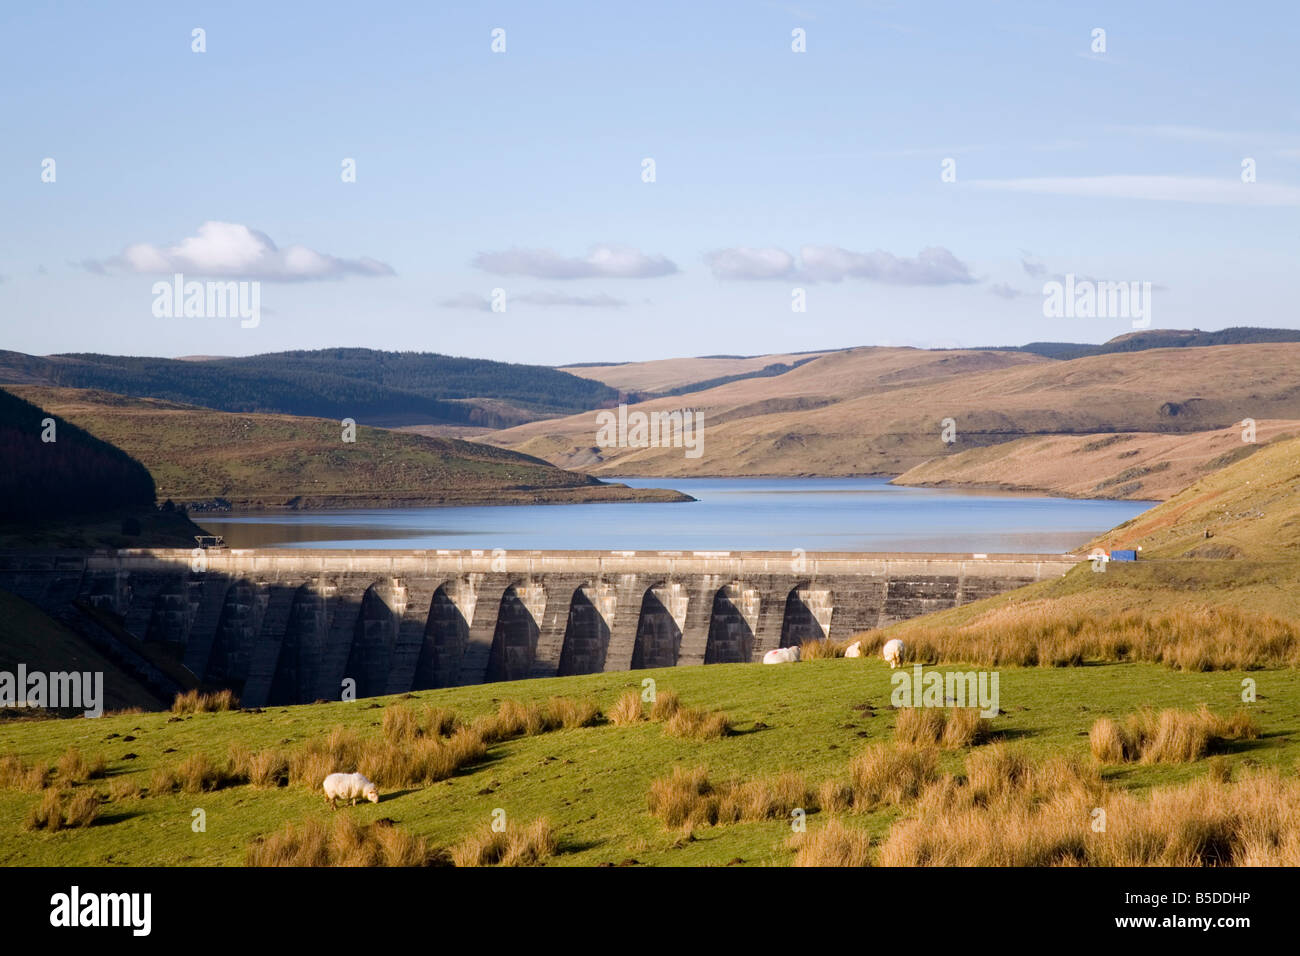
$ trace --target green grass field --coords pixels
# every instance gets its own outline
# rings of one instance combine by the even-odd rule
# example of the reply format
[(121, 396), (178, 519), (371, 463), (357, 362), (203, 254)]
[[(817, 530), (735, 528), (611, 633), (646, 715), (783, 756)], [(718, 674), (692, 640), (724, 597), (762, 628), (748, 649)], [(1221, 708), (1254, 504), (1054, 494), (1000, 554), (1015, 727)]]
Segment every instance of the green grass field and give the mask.
[[(666, 829), (646, 811), (649, 782), (677, 766), (707, 766), (713, 780), (743, 780), (784, 770), (800, 770), (812, 786), (844, 773), (852, 756), (871, 741), (892, 740), (895, 715), (890, 708), (890, 671), (878, 658), (814, 660), (790, 667), (715, 665), (528, 681), (422, 692), (411, 703), (453, 707), (463, 718), (489, 713), (500, 699), (541, 700), (556, 694), (592, 698), (606, 711), (622, 692), (652, 677), (659, 691), (676, 690), (686, 705), (722, 709), (730, 715), (736, 734), (713, 742), (668, 738), (659, 723), (561, 730), (492, 744), (485, 760), (445, 782), (383, 794), (380, 803), (331, 811), (320, 794), (299, 786), (262, 791), (241, 785), (211, 793), (123, 799), (106, 805), (90, 828), (52, 833), (26, 831), (23, 825), (39, 794), (0, 790), (0, 865), (242, 865), (249, 842), (291, 823), (348, 812), (364, 823), (386, 818), (437, 845), (451, 845), (488, 822), (497, 807), (518, 824), (545, 815), (556, 828), (560, 846), (552, 865), (594, 865), (634, 860), (647, 865), (786, 865), (794, 855), (785, 845), (791, 827), (781, 820), (696, 829), (692, 840)], [(85, 784), (102, 790), (124, 775), (146, 788), (152, 771), (201, 750), (223, 761), (232, 742), (251, 748), (294, 747), (341, 724), (366, 736), (379, 734), (383, 708), (406, 703), (394, 697), (247, 712), (205, 713), (179, 719), (156, 713), (77, 720), (0, 723), (0, 752), (53, 763), (70, 744), (107, 759), (108, 777)], [(1145, 706), (1191, 708), (1203, 703), (1225, 714), (1240, 706), (1241, 672), (1184, 673), (1149, 664), (1111, 664), (1068, 668), (1002, 668), (996, 734), (1040, 758), (1062, 753), (1088, 754), (1087, 729), (1098, 716), (1121, 716)], [(1248, 706), (1263, 730), (1259, 739), (1235, 745), (1227, 758), (1233, 766), (1273, 766), (1292, 774), (1300, 757), (1300, 672), (1282, 669), (1253, 671), (1259, 701)], [(1140, 791), (1205, 775), (1208, 760), (1176, 765), (1126, 765), (1104, 771), (1112, 785)], [(879, 837), (905, 809), (889, 808), (844, 818)], [(940, 769), (959, 772), (965, 751), (944, 753)], [(206, 832), (191, 831), (192, 810), (205, 810)], [(811, 814), (808, 829), (820, 827), (819, 814)]]

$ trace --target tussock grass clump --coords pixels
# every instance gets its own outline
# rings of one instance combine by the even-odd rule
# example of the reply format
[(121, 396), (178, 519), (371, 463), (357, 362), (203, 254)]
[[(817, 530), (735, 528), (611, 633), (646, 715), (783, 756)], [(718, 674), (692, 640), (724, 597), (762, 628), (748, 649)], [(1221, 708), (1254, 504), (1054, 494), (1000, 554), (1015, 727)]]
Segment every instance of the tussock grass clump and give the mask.
[(815, 639), (802, 642), (800, 646), (800, 660), (835, 658), (843, 657), (850, 642), (846, 641), (837, 641), (829, 639)]
[(1097, 761), (1110, 764), (1140, 761), (1144, 763), (1186, 763), (1196, 761), (1221, 748), (1229, 741), (1258, 738), (1260, 728), (1252, 716), (1242, 709), (1227, 718), (1216, 715), (1203, 705), (1196, 711), (1169, 709), (1157, 712), (1149, 707), (1129, 715), (1120, 723), (1105, 717), (1096, 720), (1089, 731), (1090, 748)]
[(426, 736), (450, 736), (459, 724), (455, 712), (447, 708), (427, 707), (420, 711), (406, 705), (391, 705), (385, 709), (382, 721), (383, 737), (394, 743), (409, 741)]
[[(467, 765), (482, 759), (486, 753), (486, 744), (478, 728), (459, 728), (446, 738), (436, 732), (453, 724), (455, 720), (444, 717), (447, 712), (429, 709), (413, 725), (405, 717), (385, 718), (383, 736), (364, 739), (340, 726), (323, 739), (311, 739), (287, 757), (287, 765), (277, 756), (256, 754), (253, 759), (267, 761), (269, 769), (260, 776), (265, 785), (276, 785), (286, 772), (289, 784), (318, 790), (328, 774), (360, 772), (381, 787), (425, 786), (448, 778)], [(253, 771), (261, 769), (250, 764), (249, 780), (259, 776)], [(390, 714), (402, 708), (390, 708)]]
[(726, 714), (720, 711), (707, 711), (697, 708), (678, 707), (674, 713), (664, 723), (664, 730), (667, 735), (688, 739), (703, 740), (713, 740), (728, 736), (731, 732), (730, 722)]
[(747, 781), (712, 784), (705, 767), (685, 768), (678, 765), (669, 775), (653, 780), (646, 797), (650, 813), (671, 829), (788, 818), (796, 808), (811, 812), (818, 808), (818, 798), (808, 787), (803, 776), (792, 772)]
[(651, 707), (650, 720), (657, 722), (666, 721), (676, 714), (681, 705), (679, 695), (674, 691), (657, 692)]
[(214, 791), (242, 782), (229, 763), (221, 764), (201, 751), (192, 754), (180, 763), (176, 770), (176, 778), (180, 791), (189, 794)]
[(379, 740), (368, 743), (362, 750), (358, 764), (359, 771), (381, 787), (424, 786), (449, 778), (466, 765), (482, 759), (486, 754), (486, 745), (477, 731), (472, 729), (457, 730), (450, 738), (424, 736), (403, 744), (396, 744), (386, 740)]
[(548, 700), (547, 709), (552, 721), (565, 729), (572, 729), (592, 726), (598, 723), (603, 717), (598, 704), (590, 700), (577, 700), (565, 697), (553, 697)]
[(145, 795), (145, 789), (135, 780), (131, 777), (120, 777), (110, 782), (107, 789), (107, 799), (114, 802), (131, 799), (139, 799)]
[(106, 764), (102, 754), (90, 759), (85, 758), (77, 747), (73, 744), (57, 759), (56, 768), (61, 783), (76, 784), (103, 777), (106, 771)]
[(414, 867), (436, 865), (446, 852), (432, 849), (424, 839), (383, 820), (363, 827), (350, 815), (336, 815), (328, 825), (316, 819), (308, 820), (299, 825), (289, 824), (279, 831), (254, 841), (246, 850), (246, 865), (259, 867), (282, 866), (310, 867), (349, 866)]
[(232, 690), (226, 689), (211, 693), (202, 693), (195, 689), (175, 696), (170, 711), (177, 716), (197, 713), (230, 711), (239, 709), (239, 702)]
[(531, 736), (562, 728), (569, 729), (592, 726), (601, 720), (600, 708), (595, 702), (562, 697), (552, 697), (544, 704), (533, 702), (526, 703), (514, 700), (501, 700), (496, 714), (479, 718), (472, 725), (485, 742), (490, 743), (523, 735)]
[(871, 631), (861, 635), (864, 651), (877, 652), (891, 636), (901, 636), (917, 660), (970, 663), (991, 666), (1076, 666), (1087, 660), (1156, 662), (1183, 671), (1240, 670), (1300, 665), (1300, 628), (1286, 620), (1225, 607), (1179, 610), (1154, 614), (1142, 611), (1112, 612), (1061, 611), (1047, 601), (1001, 607), (982, 616), (975, 623), (959, 626), (906, 628), (898, 632)]
[(505, 830), (497, 831), (487, 824), (451, 849), (451, 858), (457, 867), (495, 866), (528, 866), (539, 865), (556, 853), (558, 842), (550, 823), (544, 818), (539, 818), (526, 825), (518, 828), (507, 824)]
[(864, 811), (883, 805), (899, 805), (915, 798), (936, 778), (937, 748), (932, 744), (927, 745), (874, 743), (869, 745), (852, 760), (849, 767), (848, 789), (839, 791), (840, 797), (848, 799), (853, 810)]
[(361, 758), (362, 744), (360, 737), (354, 732), (341, 726), (334, 728), (325, 739), (313, 738), (289, 757), (289, 781), (291, 785), (304, 785), (311, 789), (319, 789), (327, 775), (334, 772), (356, 772)]
[(1076, 762), (1057, 761), (1054, 766), (1032, 767), (993, 799), (981, 799), (972, 787), (946, 778), (917, 803), (914, 817), (895, 823), (881, 848), (878, 863), (885, 866), (1148, 866), (1295, 865), (1300, 859), (1300, 780), (1282, 777), (1275, 771), (1247, 775), (1235, 783), (1205, 778), (1180, 786), (1155, 789), (1144, 796), (1105, 790)]
[(627, 690), (616, 702), (609, 712), (609, 718), (612, 723), (618, 726), (625, 726), (643, 721), (645, 717), (640, 694), (637, 690)]
[(277, 749), (250, 752), (232, 747), (231, 760), (231, 769), (256, 789), (274, 789), (288, 784), (290, 773), (290, 758), (284, 751)]
[(48, 764), (34, 764), (29, 766), (19, 756), (12, 754), (0, 755), (0, 789), (15, 790), (30, 792), (39, 792), (48, 786), (52, 772)]
[(787, 841), (787, 847), (797, 850), (792, 865), (798, 867), (865, 867), (870, 865), (870, 835), (864, 831), (845, 826), (840, 820), (832, 818), (826, 825), (818, 829), (795, 834)]
[(26, 829), (31, 830), (45, 829), (51, 831), (90, 826), (98, 816), (101, 799), (100, 795), (91, 789), (66, 790), (50, 788), (44, 791), (41, 801), (33, 810), (26, 821)]

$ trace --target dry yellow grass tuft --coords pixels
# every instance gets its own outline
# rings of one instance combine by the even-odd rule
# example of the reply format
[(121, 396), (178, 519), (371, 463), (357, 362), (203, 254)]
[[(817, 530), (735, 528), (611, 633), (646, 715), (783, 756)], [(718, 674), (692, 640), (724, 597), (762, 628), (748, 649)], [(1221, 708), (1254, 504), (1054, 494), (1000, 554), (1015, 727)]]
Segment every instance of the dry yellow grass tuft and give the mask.
[(364, 827), (348, 815), (338, 815), (327, 825), (313, 818), (297, 826), (289, 824), (282, 830), (254, 841), (245, 853), (248, 866), (294, 866), (303, 867), (348, 866), (420, 867), (445, 862), (445, 852), (431, 849), (425, 840), (384, 820)]
[(946, 749), (960, 749), (984, 742), (990, 735), (990, 723), (988, 719), (981, 717), (978, 708), (954, 707), (947, 711), (933, 707), (908, 707), (897, 710), (895, 736), (898, 742), (918, 745), (937, 744)]
[(1093, 756), (1102, 763), (1119, 763), (1139, 761), (1145, 763), (1187, 763), (1201, 759), (1231, 740), (1256, 739), (1260, 731), (1253, 717), (1241, 709), (1228, 718), (1217, 716), (1203, 704), (1196, 712), (1168, 709), (1158, 712), (1148, 708), (1127, 716), (1122, 723), (1104, 717), (1096, 720), (1088, 733)]
[(46, 829), (50, 831), (90, 826), (98, 816), (101, 799), (100, 795), (91, 789), (63, 790), (50, 788), (44, 791), (41, 801), (33, 810), (26, 821), (26, 828), (30, 830)]
[(1224, 607), (1156, 613), (1133, 611), (1118, 613), (1059, 611), (1049, 603), (1012, 604), (991, 611), (970, 625), (937, 627), (907, 627), (897, 632), (873, 631), (861, 635), (865, 652), (878, 652), (888, 638), (901, 635), (915, 659), (942, 662), (956, 661), (991, 666), (1076, 666), (1088, 660), (1157, 662), (1183, 671), (1238, 670), (1300, 665), (1300, 629), (1286, 620)]
[(617, 701), (609, 712), (610, 721), (617, 726), (625, 726), (643, 721), (645, 717), (640, 694), (637, 690), (627, 690)]
[(792, 865), (798, 867), (865, 867), (870, 865), (870, 835), (864, 831), (847, 827), (840, 820), (833, 818), (820, 829), (795, 834), (787, 842), (787, 846), (796, 851)]
[(491, 825), (486, 825), (451, 849), (451, 858), (457, 867), (496, 866), (538, 866), (556, 853), (558, 842), (552, 827), (545, 818), (539, 818), (522, 827), (514, 827), (507, 824), (504, 830), (494, 830)]
[(674, 713), (664, 722), (664, 730), (667, 735), (688, 739), (705, 740), (719, 739), (732, 733), (727, 714), (719, 711), (707, 711), (697, 708), (678, 707)]
[(818, 807), (818, 798), (809, 788), (801, 775), (791, 772), (740, 782), (710, 783), (706, 767), (697, 767), (690, 770), (676, 765), (670, 774), (653, 780), (646, 797), (650, 813), (672, 829), (789, 818), (795, 809), (813, 813)]
[(946, 776), (917, 802), (914, 815), (893, 825), (876, 861), (883, 866), (1199, 866), (1244, 865), (1295, 866), (1300, 860), (1300, 781), (1271, 772), (1247, 775), (1235, 782), (1206, 778), (1181, 786), (1156, 789), (1144, 796), (1105, 790), (1097, 776), (1079, 761), (1050, 761), (1039, 767), (1017, 758), (1013, 777), (996, 785), (997, 761), (977, 769), (971, 761), (988, 760), (988, 752), (975, 751), (969, 756), (966, 784)]
[(854, 810), (865, 811), (883, 805), (898, 805), (916, 798), (928, 784), (935, 780), (938, 753), (933, 744), (926, 745), (875, 743), (869, 745), (851, 761), (849, 768), (849, 781), (847, 789), (838, 791), (837, 804), (846, 799)]
[(103, 777), (106, 771), (106, 764), (102, 755), (89, 759), (85, 758), (75, 745), (68, 748), (57, 760), (56, 767), (60, 782), (64, 784), (76, 784)]
[(231, 690), (225, 689), (212, 693), (201, 693), (197, 690), (191, 690), (175, 697), (171, 709), (172, 714), (185, 715), (194, 713), (227, 711), (239, 709), (239, 701)]
[(19, 757), (13, 754), (0, 755), (0, 789), (17, 790), (29, 792), (38, 792), (45, 789), (49, 784), (52, 772), (48, 764), (37, 764), (29, 766)]
[(384, 737), (394, 743), (399, 743), (412, 740), (425, 736), (450, 736), (459, 725), (455, 712), (449, 709), (436, 707), (426, 707), (419, 711), (404, 704), (394, 704), (385, 709), (382, 721), (382, 729)]
[(851, 642), (845, 641), (837, 641), (829, 639), (818, 639), (803, 642), (800, 646), (800, 660), (807, 660), (843, 657), (847, 648)]
[(668, 690), (661, 692), (657, 692), (652, 703), (650, 719), (656, 722), (664, 722), (673, 716), (681, 706), (679, 696), (675, 691)]

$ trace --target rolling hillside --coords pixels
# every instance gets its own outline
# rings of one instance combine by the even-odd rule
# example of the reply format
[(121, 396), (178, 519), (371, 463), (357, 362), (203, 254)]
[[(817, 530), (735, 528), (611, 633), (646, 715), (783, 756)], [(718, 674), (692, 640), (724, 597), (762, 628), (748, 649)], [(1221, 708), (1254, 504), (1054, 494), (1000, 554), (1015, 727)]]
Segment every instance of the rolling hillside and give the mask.
[(665, 394), (696, 386), (695, 390), (722, 383), (720, 379), (739, 379), (766, 374), (768, 369), (781, 368), (787, 369), (828, 352), (809, 352), (747, 356), (715, 356), (669, 359), (621, 363), (609, 365), (590, 364), (562, 366), (560, 370), (585, 378), (596, 380), (620, 391), (630, 393)]
[(216, 505), (241, 509), (390, 506), (463, 503), (515, 503), (626, 500), (689, 500), (675, 491), (632, 490), (553, 467), (543, 461), (477, 443), (358, 426), (355, 443), (344, 443), (339, 421), (280, 415), (226, 413), (157, 399), (138, 399), (92, 390), (10, 386), (11, 390), (44, 406), (91, 433), (125, 450), (148, 468), (160, 498), (205, 507)]
[[(687, 460), (680, 449), (598, 448), (595, 413), (531, 423), (484, 436), (484, 440), (595, 474), (677, 475), (827, 475), (900, 474), (932, 458), (1033, 435), (1144, 432), (1184, 434), (1225, 428), (1246, 417), (1262, 420), (1300, 419), (1300, 387), (1293, 372), (1300, 362), (1300, 342), (1139, 351), (1086, 357), (1062, 362), (1023, 352), (865, 348), (825, 355), (780, 376), (749, 379), (706, 390), (637, 404), (645, 412), (692, 408), (704, 414), (705, 437), (702, 457)], [(955, 422), (956, 441), (950, 445), (941, 441), (942, 422), (949, 417)]]
[(37, 516), (47, 521), (77, 515), (153, 506), (155, 490), (153, 480), (144, 466), (118, 447), (65, 420), (58, 414), (0, 389), (0, 522), (27, 522)]
[[(1103, 535), (1095, 542), (1107, 547), (1132, 548), (1142, 546), (1144, 557), (1161, 558), (1183, 557), (1297, 561), (1300, 557), (1300, 438), (1272, 442), (1244, 460), (1202, 477), (1169, 500)], [(1294, 590), (1289, 595), (1300, 609)]]
[(1209, 472), (1246, 457), (1280, 437), (1300, 435), (1300, 420), (1256, 422), (1256, 443), (1243, 443), (1241, 427), (1187, 434), (1129, 433), (1030, 437), (934, 459), (913, 468), (893, 480), (895, 484), (915, 486), (983, 488), (1069, 497), (1163, 500), (1171, 497)]
[(616, 399), (617, 393), (605, 385), (550, 368), (424, 353), (392, 352), (355, 348), (275, 353), (239, 358), (193, 357), (182, 359), (76, 354), (43, 357), (0, 351), (0, 383), (87, 388), (135, 397), (152, 398), (236, 412), (278, 413), (354, 420), (373, 425), (426, 424), (497, 427), (600, 406)]

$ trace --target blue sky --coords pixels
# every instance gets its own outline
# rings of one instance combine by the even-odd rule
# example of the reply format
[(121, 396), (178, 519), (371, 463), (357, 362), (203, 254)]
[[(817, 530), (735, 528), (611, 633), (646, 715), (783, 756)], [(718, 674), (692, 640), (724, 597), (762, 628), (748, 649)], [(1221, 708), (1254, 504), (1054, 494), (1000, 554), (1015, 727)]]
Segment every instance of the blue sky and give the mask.
[[(5, 5), (0, 13), (0, 85), (5, 126), (0, 149), (0, 347), (35, 353), (248, 354), (291, 348), (364, 345), (553, 364), (724, 353), (750, 354), (868, 344), (951, 346), (1103, 340), (1132, 329), (1127, 319), (1044, 318), (1042, 283), (1061, 274), (1153, 283), (1152, 326), (1213, 329), (1242, 324), (1300, 327), (1293, 285), (1300, 239), (1300, 15), (1295, 4), (967, 2), (607, 2), (360, 4), (173, 3)], [(155, 318), (152, 283), (173, 273), (260, 281), (262, 319), (255, 329), (228, 318)], [(792, 288), (806, 289), (807, 312), (791, 312)], [(506, 312), (488, 310), (493, 289), (505, 289)], [(191, 52), (193, 28), (206, 31), (206, 53)], [(791, 51), (793, 29), (806, 30), (806, 53)], [(341, 181), (343, 159), (356, 160), (356, 183)], [(1241, 162), (1255, 159), (1256, 182), (1241, 182)], [(941, 181), (943, 159), (956, 160), (956, 182)], [(505, 29), (505, 53), (491, 51), (493, 28)], [(55, 159), (56, 181), (41, 182), (43, 159)], [(1105, 29), (1106, 52), (1092, 52), (1094, 28)], [(642, 159), (655, 160), (655, 182), (642, 182)]]

